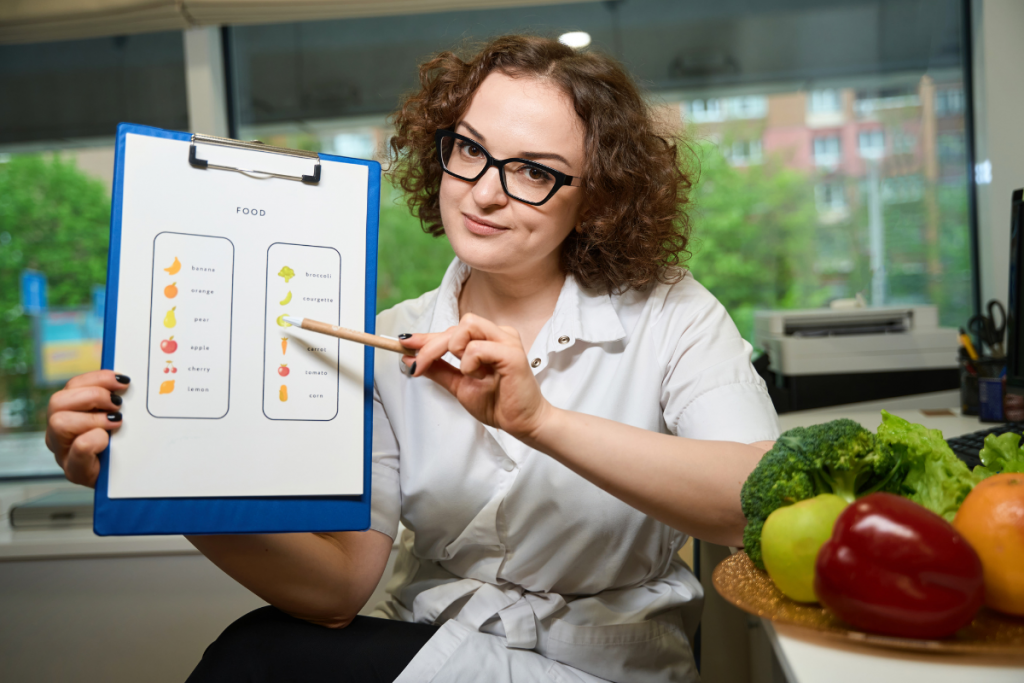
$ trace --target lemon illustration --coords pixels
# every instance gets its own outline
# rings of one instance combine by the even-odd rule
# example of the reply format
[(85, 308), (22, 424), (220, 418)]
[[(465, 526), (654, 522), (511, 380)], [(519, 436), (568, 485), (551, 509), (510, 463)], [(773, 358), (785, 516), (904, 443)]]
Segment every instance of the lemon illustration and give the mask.
[(169, 267), (164, 269), (168, 274), (173, 276), (179, 272), (181, 268), (181, 264), (178, 258), (175, 256), (173, 264)]
[(174, 307), (168, 311), (164, 319), (163, 323), (166, 328), (172, 328), (176, 326), (176, 318), (174, 312), (177, 307)]
[(175, 384), (175, 380), (169, 380), (161, 383), (159, 389), (159, 394), (168, 394), (174, 391)]
[(292, 292), (289, 291), (285, 298), (281, 301), (280, 300), (280, 305), (286, 305), (291, 301), (292, 297)]
[(280, 316), (276, 319), (277, 325), (283, 327), (288, 327), (292, 326), (291, 323), (286, 322), (282, 319), (289, 314), (285, 313)]

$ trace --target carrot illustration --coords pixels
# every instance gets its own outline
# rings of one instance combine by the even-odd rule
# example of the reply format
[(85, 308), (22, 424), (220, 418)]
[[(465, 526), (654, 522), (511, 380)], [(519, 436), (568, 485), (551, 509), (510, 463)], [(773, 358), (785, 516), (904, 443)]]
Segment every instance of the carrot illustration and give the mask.
[(281, 345), (282, 349), (282, 355), (286, 354), (288, 339), (287, 337), (283, 338), (282, 339)]

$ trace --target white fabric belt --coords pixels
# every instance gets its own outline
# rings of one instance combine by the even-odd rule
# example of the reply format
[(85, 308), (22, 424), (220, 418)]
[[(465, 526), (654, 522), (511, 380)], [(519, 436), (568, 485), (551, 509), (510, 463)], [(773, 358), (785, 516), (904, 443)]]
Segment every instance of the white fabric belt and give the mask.
[(414, 600), (413, 607), (414, 620), (419, 623), (434, 623), (449, 606), (467, 595), (473, 595), (454, 620), (478, 631), (488, 621), (496, 616), (501, 620), (509, 648), (534, 649), (537, 645), (537, 629), (536, 622), (548, 618), (567, 605), (567, 601), (560, 595), (555, 593), (529, 592), (520, 586), (510, 583), (496, 585), (473, 579), (463, 579), (443, 584), (421, 592)]

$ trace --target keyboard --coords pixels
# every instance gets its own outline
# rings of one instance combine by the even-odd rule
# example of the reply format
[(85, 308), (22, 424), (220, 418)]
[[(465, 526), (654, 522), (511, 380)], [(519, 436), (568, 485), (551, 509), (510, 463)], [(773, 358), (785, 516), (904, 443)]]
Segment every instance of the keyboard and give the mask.
[(984, 444), (985, 437), (990, 434), (997, 435), (1009, 432), (1020, 434), (1024, 433), (1024, 422), (1010, 422), (975, 432), (947, 439), (947, 443), (956, 455), (971, 468), (982, 464), (978, 455)]

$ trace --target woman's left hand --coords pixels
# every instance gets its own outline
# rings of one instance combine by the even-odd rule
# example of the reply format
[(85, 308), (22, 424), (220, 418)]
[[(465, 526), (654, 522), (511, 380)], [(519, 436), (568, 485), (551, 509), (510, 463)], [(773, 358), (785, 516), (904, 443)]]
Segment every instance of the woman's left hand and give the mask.
[[(530, 438), (555, 408), (541, 394), (517, 330), (509, 327), (501, 327), (474, 314), (465, 314), (459, 324), (441, 333), (416, 334), (402, 342), (407, 348), (419, 350), (416, 358), (404, 357), (403, 362), (414, 369), (413, 377), (426, 376), (446, 389), (480, 422), (502, 430), (519, 439)], [(456, 368), (440, 359), (448, 351), (461, 360), (461, 368)]]

